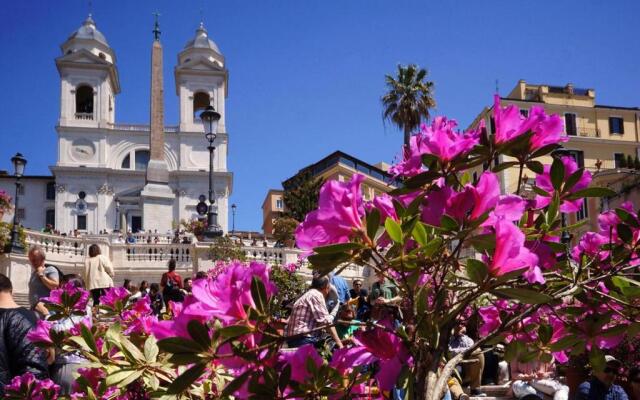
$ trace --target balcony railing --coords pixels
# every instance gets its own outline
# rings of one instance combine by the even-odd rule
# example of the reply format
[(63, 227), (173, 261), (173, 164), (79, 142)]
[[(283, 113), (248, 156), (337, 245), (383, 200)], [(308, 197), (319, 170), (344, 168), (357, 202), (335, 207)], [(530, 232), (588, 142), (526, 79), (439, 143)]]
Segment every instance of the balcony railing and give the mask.
[(601, 129), (591, 128), (580, 127), (576, 128), (576, 134), (567, 135), (570, 137), (582, 137), (599, 138), (601, 137), (600, 130)]
[[(147, 132), (150, 130), (150, 126), (146, 124), (111, 124), (112, 128), (116, 130), (126, 131), (143, 132)], [(164, 129), (165, 132), (174, 133), (178, 132), (178, 126), (165, 126)]]
[(92, 120), (94, 119), (93, 114), (94, 113), (75, 113), (75, 119), (78, 120)]

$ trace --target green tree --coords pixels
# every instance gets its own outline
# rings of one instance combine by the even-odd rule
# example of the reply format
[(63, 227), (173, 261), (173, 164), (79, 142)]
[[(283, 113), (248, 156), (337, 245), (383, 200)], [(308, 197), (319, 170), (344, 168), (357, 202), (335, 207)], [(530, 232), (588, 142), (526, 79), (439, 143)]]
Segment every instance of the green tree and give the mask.
[(284, 190), (283, 199), (285, 207), (285, 216), (292, 218), (299, 222), (304, 221), (305, 216), (311, 211), (315, 210), (318, 206), (318, 200), (320, 188), (325, 181), (321, 178), (314, 178), (310, 171), (306, 171), (293, 178), (293, 181), (288, 185), (290, 188)]
[(634, 167), (636, 170), (640, 170), (640, 160), (636, 154), (636, 156), (634, 162)]
[(283, 216), (276, 219), (274, 223), (274, 237), (278, 242), (282, 244), (286, 244), (294, 239), (294, 234), (295, 230), (299, 223), (298, 221), (293, 218), (285, 216)]
[(246, 257), (241, 245), (226, 235), (220, 237), (214, 238), (209, 250), (210, 258), (214, 261), (233, 261), (231, 260), (245, 261)]
[(289, 270), (287, 266), (278, 265), (274, 265), (271, 267), (270, 278), (271, 282), (275, 284), (278, 290), (272, 300), (275, 304), (274, 313), (279, 317), (287, 317), (289, 314), (289, 308), (286, 306), (296, 299), (305, 292), (307, 286), (304, 279), (298, 274), (293, 271)]
[(428, 120), (430, 117), (430, 109), (434, 108), (436, 104), (433, 95), (434, 82), (425, 80), (428, 73), (426, 69), (423, 69), (414, 64), (406, 66), (398, 65), (397, 78), (390, 75), (385, 75), (385, 80), (388, 92), (381, 98), (384, 109), (383, 116), (384, 120), (389, 120), (399, 127), (404, 133), (404, 142), (405, 146), (409, 146), (411, 132), (420, 126), (421, 120)]
[(627, 155), (627, 161), (626, 159), (627, 168), (629, 168), (631, 169), (635, 168), (635, 165), (633, 157), (631, 155)]

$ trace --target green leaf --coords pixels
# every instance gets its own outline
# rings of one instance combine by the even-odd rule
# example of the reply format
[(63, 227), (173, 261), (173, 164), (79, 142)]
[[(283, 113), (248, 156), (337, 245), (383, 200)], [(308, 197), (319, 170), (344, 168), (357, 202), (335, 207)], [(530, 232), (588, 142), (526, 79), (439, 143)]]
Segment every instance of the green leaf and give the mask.
[(211, 341), (208, 328), (204, 324), (199, 321), (195, 320), (188, 321), (187, 329), (189, 334), (194, 341), (204, 349), (210, 348)]
[(550, 176), (552, 185), (555, 190), (558, 191), (560, 190), (565, 176), (565, 168), (563, 163), (560, 158), (555, 158), (551, 166), (550, 171)]
[(482, 252), (489, 251), (495, 249), (496, 244), (495, 243), (495, 234), (481, 234), (472, 237), (466, 241), (477, 250), (475, 251)]
[(157, 345), (157, 341), (154, 336), (149, 336), (146, 340), (144, 344), (144, 353), (145, 359), (149, 362), (156, 362), (159, 351), (159, 349)]
[(437, 170), (429, 170), (431, 171), (424, 172), (419, 174), (404, 181), (405, 187), (411, 189), (416, 189), (432, 182), (441, 176)]
[(418, 222), (414, 227), (412, 233), (412, 237), (414, 238), (416, 242), (422, 246), (426, 246), (427, 242), (428, 239), (426, 230), (423, 224), (424, 223)]
[(581, 341), (576, 337), (574, 336), (566, 336), (549, 345), (552, 352), (562, 351), (572, 347)]
[(252, 278), (251, 288), (251, 292), (252, 298), (254, 302), (256, 310), (262, 313), (265, 311), (268, 304), (268, 300), (264, 283), (258, 277), (254, 275)]
[(379, 210), (374, 208), (367, 216), (366, 220), (367, 228), (367, 234), (369, 238), (373, 241), (375, 241), (378, 230), (380, 226), (380, 222), (381, 218)]
[(631, 229), (627, 225), (623, 224), (618, 224), (617, 227), (617, 231), (618, 235), (622, 241), (626, 243), (630, 243), (633, 239), (633, 233)]
[(552, 224), (556, 219), (558, 212), (560, 204), (560, 200), (558, 192), (554, 192), (552, 200), (548, 208), (546, 217), (547, 223)]
[(470, 280), (480, 286), (485, 280), (488, 274), (488, 270), (486, 265), (482, 261), (470, 258), (466, 260), (466, 273)]
[(145, 361), (144, 354), (127, 338), (122, 334), (117, 344), (122, 351), (126, 358), (127, 358), (131, 361), (141, 362)]
[(106, 377), (106, 386), (112, 386), (116, 385), (120, 386), (121, 382), (130, 380), (131, 377), (135, 377), (132, 381), (136, 379), (141, 375), (142, 371), (127, 369), (123, 369), (111, 374)]
[(314, 254), (308, 257), (308, 261), (312, 264), (314, 270), (318, 271), (321, 275), (325, 275), (332, 271), (335, 267), (341, 264), (350, 260), (351, 256), (345, 253), (335, 253), (333, 254)]
[(391, 218), (387, 218), (385, 222), (385, 228), (389, 236), (394, 242), (402, 244), (403, 240), (402, 230), (400, 226), (396, 221)]
[(312, 250), (318, 254), (327, 254), (340, 253), (364, 248), (362, 244), (356, 243), (346, 242), (348, 243), (341, 243), (328, 245), (324, 246), (316, 247)]
[(543, 344), (546, 344), (550, 341), (553, 334), (553, 328), (549, 325), (540, 325), (538, 328), (538, 336), (540, 340)]
[(457, 231), (459, 226), (456, 220), (450, 216), (446, 214), (443, 214), (441, 218), (441, 227), (444, 229), (448, 231)]
[(552, 299), (552, 297), (546, 294), (536, 291), (528, 289), (518, 288), (505, 288), (492, 291), (498, 295), (517, 300), (522, 303), (527, 304), (544, 304), (550, 302)]
[(539, 161), (530, 161), (526, 163), (526, 167), (530, 170), (537, 174), (541, 174), (540, 175), (544, 173), (544, 168), (543, 164)]
[(196, 364), (184, 372), (173, 381), (167, 389), (167, 393), (176, 395), (182, 393), (198, 379), (202, 376), (206, 368), (206, 364)]
[(203, 349), (195, 342), (191, 340), (185, 338), (179, 337), (170, 337), (158, 341), (158, 347), (163, 351), (169, 353), (200, 353)]
[(580, 168), (568, 177), (566, 181), (563, 188), (563, 193), (566, 193), (570, 191), (580, 179), (582, 176), (584, 172), (584, 168)]
[(467, 172), (464, 172), (460, 178), (460, 184), (463, 186), (469, 183), (471, 183), (471, 175), (468, 170)]
[(84, 324), (80, 324), (80, 330), (82, 339), (83, 338), (87, 345), (91, 350), (93, 354), (99, 354), (97, 347), (97, 345), (94, 337), (90, 330)]
[(640, 228), (640, 224), (636, 218), (630, 213), (626, 210), (621, 208), (617, 208), (615, 211), (618, 216), (621, 220), (625, 222), (629, 225), (635, 228)]
[(557, 148), (560, 147), (558, 144), (551, 144), (543, 147), (537, 150), (532, 154), (531, 154), (530, 158), (537, 158), (541, 156), (545, 155), (551, 152)]
[(224, 339), (234, 338), (251, 332), (251, 328), (245, 325), (231, 325), (220, 329), (217, 331)]
[(221, 394), (221, 398), (227, 398), (240, 389), (244, 384), (249, 377), (250, 376), (256, 373), (251, 369), (250, 369), (227, 384), (223, 390)]
[(518, 166), (520, 162), (516, 161), (508, 161), (510, 162), (505, 162), (501, 163), (498, 165), (493, 167), (492, 170), (493, 173), (499, 172), (511, 167)]
[(436, 251), (440, 248), (444, 240), (440, 237), (436, 237), (433, 239), (425, 246), (424, 247), (422, 251), (424, 256), (428, 258), (434, 255)]
[(608, 197), (615, 196), (616, 192), (612, 190), (607, 188), (597, 187), (592, 187), (584, 189), (575, 192), (564, 198), (564, 199), (569, 200), (574, 200), (587, 197)]
[(551, 195), (550, 193), (539, 187), (535, 185), (533, 185), (532, 188), (533, 191), (537, 194), (544, 197), (550, 197)]

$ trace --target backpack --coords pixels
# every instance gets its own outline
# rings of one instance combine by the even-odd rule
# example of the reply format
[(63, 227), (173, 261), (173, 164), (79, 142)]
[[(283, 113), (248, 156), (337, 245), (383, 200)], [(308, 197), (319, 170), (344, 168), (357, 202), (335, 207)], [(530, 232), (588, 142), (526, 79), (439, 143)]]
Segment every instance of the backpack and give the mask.
[(51, 267), (55, 268), (58, 274), (58, 278), (59, 286), (64, 274), (60, 268), (53, 264), (49, 264), (45, 263), (45, 269)]

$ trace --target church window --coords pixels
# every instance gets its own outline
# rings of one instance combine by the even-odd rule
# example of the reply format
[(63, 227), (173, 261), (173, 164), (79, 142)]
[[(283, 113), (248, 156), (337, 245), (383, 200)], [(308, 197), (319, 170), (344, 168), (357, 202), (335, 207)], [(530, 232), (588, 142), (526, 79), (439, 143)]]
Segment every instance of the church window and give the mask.
[(56, 190), (55, 182), (48, 182), (46, 186), (46, 200), (55, 200), (55, 196)]
[(93, 119), (93, 88), (86, 85), (82, 85), (77, 88), (75, 93), (76, 99), (76, 116), (81, 119)]
[(135, 153), (135, 170), (146, 170), (148, 164), (150, 159), (150, 152), (147, 150), (137, 150)]
[(206, 107), (210, 105), (210, 98), (208, 94), (203, 92), (196, 92), (193, 99), (193, 104), (194, 120), (199, 120), (199, 115)]
[(130, 169), (130, 155), (127, 155), (123, 160), (121, 166), (122, 169)]

